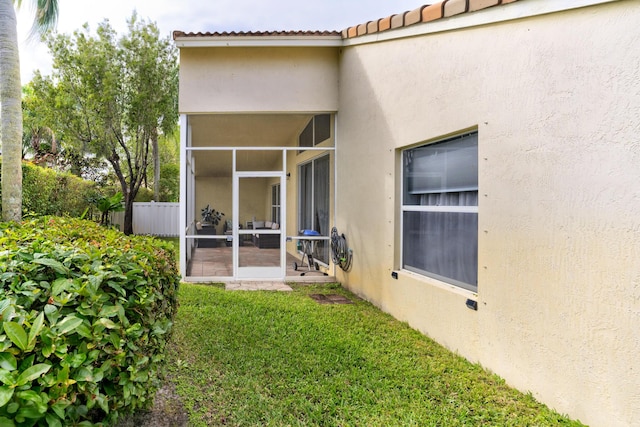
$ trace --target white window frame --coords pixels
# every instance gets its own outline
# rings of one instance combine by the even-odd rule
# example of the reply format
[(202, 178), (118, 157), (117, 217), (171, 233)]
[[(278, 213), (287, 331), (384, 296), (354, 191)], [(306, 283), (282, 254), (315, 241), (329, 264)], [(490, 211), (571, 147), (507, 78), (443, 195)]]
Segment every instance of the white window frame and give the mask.
[[(307, 125), (301, 133), (298, 138), (298, 145), (300, 148), (299, 153), (303, 152), (310, 147), (314, 147), (331, 138), (332, 130), (332, 114), (315, 114), (309, 121)], [(328, 117), (329, 121), (327, 130), (329, 134), (326, 138), (322, 139), (318, 138), (319, 129), (319, 125), (317, 123), (320, 117)], [(311, 138), (311, 145), (302, 145), (300, 139), (302, 135), (309, 130)]]
[[(281, 189), (281, 185), (282, 184), (278, 183), (271, 186), (271, 217), (272, 215), (271, 222), (281, 223), (281, 203), (280, 199), (281, 195), (280, 191)], [(277, 195), (278, 200), (274, 200), (274, 195)], [(274, 211), (276, 213), (274, 216)]]
[[(477, 281), (477, 270), (476, 272), (476, 284), (465, 283), (452, 278), (443, 276), (436, 273), (416, 268), (405, 267), (405, 225), (404, 220), (406, 212), (434, 212), (457, 213), (470, 213), (478, 215), (478, 205), (470, 206), (409, 205), (405, 203), (405, 170), (404, 163), (401, 167), (401, 198), (400, 203), (401, 207), (400, 222), (400, 263), (401, 269), (417, 274), (432, 278), (477, 293), (478, 288)], [(402, 149), (400, 158), (404, 159), (405, 153), (428, 145), (451, 142), (474, 135), (478, 138), (478, 131), (473, 131), (423, 144)], [(476, 248), (476, 267), (477, 265), (477, 246)], [(478, 192), (478, 187), (475, 187), (474, 191)]]

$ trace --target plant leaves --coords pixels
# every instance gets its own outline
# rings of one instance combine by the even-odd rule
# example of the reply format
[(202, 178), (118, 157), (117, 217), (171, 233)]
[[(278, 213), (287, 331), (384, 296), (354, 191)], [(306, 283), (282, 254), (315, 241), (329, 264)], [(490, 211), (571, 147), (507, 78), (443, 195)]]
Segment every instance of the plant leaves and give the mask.
[(51, 294), (54, 296), (60, 295), (61, 293), (65, 291), (73, 285), (73, 280), (66, 278), (61, 278), (54, 281), (51, 288)]
[(21, 325), (15, 322), (4, 322), (3, 327), (7, 335), (11, 341), (23, 351), (27, 348), (28, 342), (27, 334), (24, 330)]
[[(8, 403), (12, 397), (15, 389), (11, 387), (7, 386), (3, 386), (1, 387), (0, 388), (0, 407), (2, 407)], [(2, 424), (3, 426), (6, 424)], [(0, 421), (2, 421), (1, 418)]]
[(3, 321), (10, 321), (14, 316), (15, 318), (15, 308), (11, 300), (6, 300), (10, 302), (10, 305), (4, 307), (0, 313), (0, 317), (1, 317)]
[(86, 382), (93, 381), (93, 376), (92, 372), (88, 368), (82, 367), (77, 371), (73, 377), (74, 380), (78, 381), (82, 381)]
[(41, 412), (39, 407), (31, 406), (27, 406), (29, 407), (21, 407), (18, 412), (16, 416), (17, 421), (20, 417), (33, 419), (37, 419), (41, 418), (44, 413), (45, 412)]
[(51, 304), (47, 304), (44, 308), (44, 312), (47, 318), (51, 324), (55, 324), (60, 316), (60, 312), (57, 307)]
[(73, 368), (77, 368), (83, 364), (87, 357), (88, 356), (84, 353), (77, 353), (72, 355), (68, 358), (65, 358), (68, 362)]
[(47, 414), (45, 418), (49, 427), (62, 427), (62, 424), (59, 418), (52, 414)]
[(17, 377), (17, 372), (10, 372), (6, 370), (2, 369), (0, 369), (0, 382), (1, 382), (6, 385), (11, 386), (15, 386)]
[(62, 335), (72, 331), (79, 327), (83, 323), (83, 319), (77, 317), (73, 315), (69, 315), (57, 324), (57, 331), (58, 335)]
[(100, 324), (106, 328), (111, 329), (113, 329), (117, 327), (117, 325), (112, 321), (106, 318), (100, 318), (96, 323)]
[(22, 372), (32, 366), (33, 366), (36, 354), (34, 352), (27, 357), (20, 360), (19, 361), (18, 371)]
[(10, 371), (17, 369), (17, 361), (14, 355), (10, 353), (6, 352), (2, 352), (4, 353), (0, 353), (0, 368)]
[(83, 323), (76, 328), (76, 333), (85, 338), (92, 340), (93, 338), (91, 331), (91, 330), (88, 326)]
[(32, 381), (41, 376), (50, 370), (51, 365), (46, 364), (43, 363), (34, 365), (22, 372), (18, 378), (17, 382), (18, 386), (26, 384), (28, 382)]
[(112, 317), (118, 314), (118, 313), (121, 308), (122, 307), (118, 305), (112, 306), (114, 305), (106, 305), (104, 306), (103, 306), (99, 313), (100, 318), (101, 317)]
[(0, 302), (0, 313), (4, 311), (10, 304), (11, 306), (11, 300), (9, 299), (5, 299), (1, 301)]
[(60, 274), (65, 274), (65, 275), (69, 273), (68, 269), (61, 263), (58, 261), (52, 259), (46, 258), (39, 258), (33, 260), (33, 263), (35, 263), (43, 265), (50, 267), (55, 271)]
[(52, 405), (51, 408), (59, 418), (64, 419), (65, 419), (65, 409), (71, 404), (68, 400), (64, 399), (61, 399)]
[(44, 311), (37, 316), (32, 325), (29, 333), (28, 342), (28, 347), (30, 350), (34, 348), (37, 338), (40, 334), (44, 325)]

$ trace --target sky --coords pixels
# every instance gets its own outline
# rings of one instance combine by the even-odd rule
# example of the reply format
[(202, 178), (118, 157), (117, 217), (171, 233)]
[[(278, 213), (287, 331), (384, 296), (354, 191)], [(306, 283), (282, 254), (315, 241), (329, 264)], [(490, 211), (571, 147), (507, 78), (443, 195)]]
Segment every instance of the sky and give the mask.
[[(317, 1), (299, 0), (112, 0), (105, 1), (84, 0), (58, 0), (59, 14), (57, 33), (72, 34), (87, 22), (93, 35), (98, 25), (107, 18), (112, 27), (121, 34), (126, 33), (126, 22), (135, 10), (140, 18), (156, 23), (162, 37), (170, 37), (174, 30), (189, 32), (298, 30), (338, 30), (416, 8), (424, 4), (426, 0), (321, 0)], [(36, 38), (29, 40), (28, 36), (33, 21), (35, 0), (23, 0), (22, 7), (17, 11), (22, 85), (28, 83), (37, 69), (44, 75), (50, 75), (52, 59), (47, 47)]]

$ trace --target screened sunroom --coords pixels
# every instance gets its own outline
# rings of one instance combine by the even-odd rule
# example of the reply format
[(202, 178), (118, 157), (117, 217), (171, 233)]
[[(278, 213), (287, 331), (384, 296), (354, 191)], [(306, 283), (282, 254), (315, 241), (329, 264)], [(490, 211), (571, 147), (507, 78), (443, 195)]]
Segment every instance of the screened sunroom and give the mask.
[(184, 254), (185, 258), (183, 276), (187, 280), (204, 281), (257, 280), (282, 280), (303, 277), (330, 278), (329, 236), (334, 208), (334, 161), (333, 114), (280, 114), (196, 115), (183, 117), (187, 130), (184, 150), (185, 212)]

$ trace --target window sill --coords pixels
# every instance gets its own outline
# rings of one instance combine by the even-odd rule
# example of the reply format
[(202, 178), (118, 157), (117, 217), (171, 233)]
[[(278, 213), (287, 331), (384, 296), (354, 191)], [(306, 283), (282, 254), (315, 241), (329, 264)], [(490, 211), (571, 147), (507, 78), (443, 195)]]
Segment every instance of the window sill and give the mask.
[(418, 281), (437, 288), (457, 294), (466, 298), (476, 300), (478, 297), (478, 293), (433, 278), (415, 273), (408, 270), (400, 269), (397, 272), (399, 277), (405, 277), (409, 279)]

